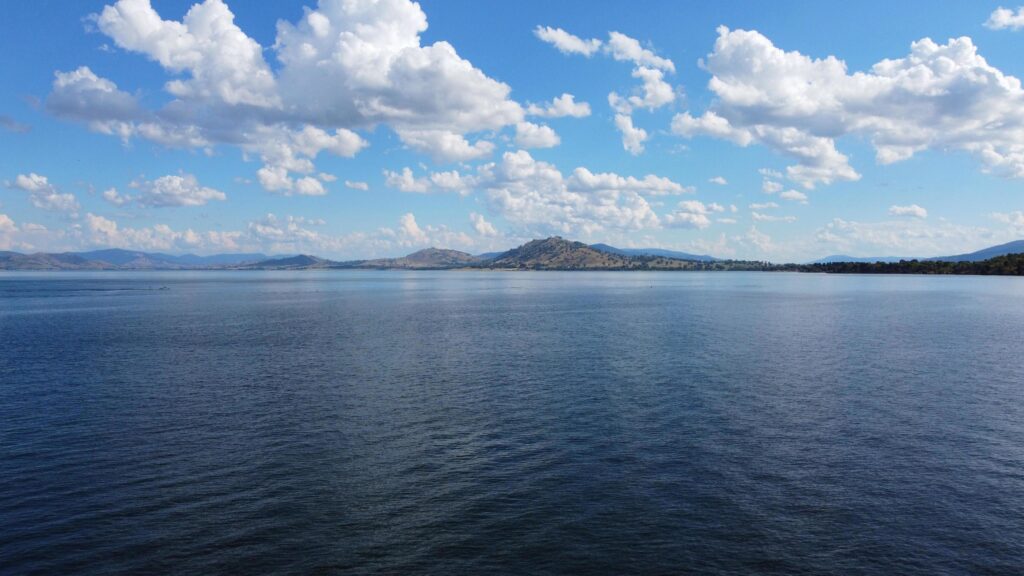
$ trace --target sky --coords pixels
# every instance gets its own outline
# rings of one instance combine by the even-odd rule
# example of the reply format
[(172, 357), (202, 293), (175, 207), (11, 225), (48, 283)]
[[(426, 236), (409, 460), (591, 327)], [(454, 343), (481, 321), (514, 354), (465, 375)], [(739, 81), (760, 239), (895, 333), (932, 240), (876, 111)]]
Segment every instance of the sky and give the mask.
[(112, 247), (174, 253), (307, 253), (338, 259), (402, 255), (430, 245), (481, 254), (551, 235), (624, 247), (663, 247), (728, 258), (802, 262), (827, 255), (924, 257), (957, 254), (1024, 237), (1024, 7), (983, 2), (623, 2), (332, 0), (297, 2), (110, 0), (17, 2), (4, 5), (0, 40), (0, 250), (61, 251)]

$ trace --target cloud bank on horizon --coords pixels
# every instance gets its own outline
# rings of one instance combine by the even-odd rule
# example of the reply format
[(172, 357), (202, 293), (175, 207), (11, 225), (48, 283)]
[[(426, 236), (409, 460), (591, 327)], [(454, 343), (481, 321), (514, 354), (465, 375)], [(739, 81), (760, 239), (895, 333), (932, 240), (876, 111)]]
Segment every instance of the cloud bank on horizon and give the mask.
[[(277, 19), (270, 39), (246, 32), (225, 0), (203, 0), (176, 18), (148, 0), (118, 0), (87, 13), (82, 38), (101, 41), (95, 58), (63, 53), (60, 62), (84, 61), (42, 72), (43, 60), (24, 72), (51, 78), (36, 110), (41, 121), (0, 110), (0, 145), (12, 152), (29, 137), (56, 143), (68, 127), (81, 126), (83, 137), (117, 143), (113, 164), (137, 157), (158, 175), (84, 181), (44, 154), (22, 156), (27, 165), (0, 164), (5, 191), (0, 206), (0, 248), (25, 251), (108, 247), (205, 252), (235, 251), (310, 252), (336, 257), (377, 256), (433, 245), (482, 253), (549, 234), (632, 246), (657, 245), (729, 257), (805, 259), (828, 253), (927, 255), (958, 252), (1024, 236), (1020, 197), (1007, 192), (1024, 184), (1024, 91), (1017, 76), (986, 59), (971, 36), (900, 38), (907, 51), (874, 59), (859, 53), (857, 68), (838, 56), (789, 49), (753, 27), (713, 26), (714, 40), (699, 53), (672, 52), (672, 39), (635, 37), (598, 16), (577, 22), (547, 14), (543, 5), (524, 6), (536, 23), (519, 31), (532, 75), (524, 77), (499, 63), (519, 47), (473, 45), (487, 66), (476, 64), (457, 50), (458, 40), (428, 36), (427, 9), (409, 0), (321, 0), (294, 20)], [(978, 15), (972, 34), (990, 34), (1012, 47), (1024, 25), (1024, 8), (994, 8)], [(938, 176), (971, 189), (925, 190)], [(76, 21), (84, 15), (65, 11), (54, 17)]]

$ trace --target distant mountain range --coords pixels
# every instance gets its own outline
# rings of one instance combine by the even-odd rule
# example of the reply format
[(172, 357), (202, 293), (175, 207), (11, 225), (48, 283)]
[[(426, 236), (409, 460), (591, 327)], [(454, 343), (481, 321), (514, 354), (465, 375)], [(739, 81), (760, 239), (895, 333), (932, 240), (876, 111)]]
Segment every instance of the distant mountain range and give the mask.
[(108, 249), (84, 252), (46, 253), (23, 254), (16, 252), (0, 252), (0, 269), (39, 270), (52, 270), (157, 269), (161, 270), (218, 268), (266, 260), (268, 256), (261, 253), (218, 254), (207, 256), (188, 254), (177, 256), (167, 254), (115, 249)]
[(861, 263), (873, 263), (877, 262), (890, 263), (915, 260), (924, 261), (953, 262), (977, 262), (1005, 255), (1024, 253), (1024, 240), (1019, 240), (968, 253), (950, 256), (930, 257), (905, 257), (890, 256), (868, 257), (856, 257), (845, 255), (832, 255), (812, 262), (812, 264), (825, 264), (846, 262)]
[[(506, 252), (478, 255), (447, 249), (428, 248), (400, 258), (378, 259), (341, 262), (332, 262), (305, 256), (282, 259), (273, 259), (236, 266), (241, 269), (292, 269), (297, 266), (302, 268), (363, 269), (475, 269), (580, 270), (651, 270), (708, 269), (715, 260), (695, 260), (643, 254), (632, 255), (613, 252), (614, 248), (599, 249), (580, 242), (569, 241), (560, 237), (552, 237), (532, 241)], [(751, 266), (762, 266), (759, 262)], [(303, 257), (309, 260), (296, 260)]]
[(589, 245), (590, 247), (600, 251), (626, 256), (657, 256), (676, 259), (698, 261), (716, 261), (718, 259), (708, 255), (697, 255), (679, 251), (657, 248), (634, 248), (626, 249), (618, 248), (602, 243)]
[[(723, 260), (708, 256), (656, 248), (638, 249), (621, 249), (605, 244), (589, 245), (556, 237), (531, 241), (505, 252), (474, 255), (456, 250), (429, 248), (401, 257), (338, 262), (309, 255), (268, 256), (261, 253), (223, 254), (200, 256), (189, 254), (177, 256), (167, 254), (115, 249), (81, 252), (24, 254), (16, 252), (0, 252), (0, 270), (294, 270), (317, 269), (395, 269), (418, 270), (443, 269), (614, 270), (783, 270), (804, 271), (847, 270), (831, 265), (838, 263), (862, 264), (891, 263), (914, 260), (910, 258), (830, 256), (808, 265), (789, 264), (781, 265), (750, 261)], [(958, 256), (916, 259), (921, 262), (980, 262), (1011, 254), (1024, 253), (1024, 239)]]

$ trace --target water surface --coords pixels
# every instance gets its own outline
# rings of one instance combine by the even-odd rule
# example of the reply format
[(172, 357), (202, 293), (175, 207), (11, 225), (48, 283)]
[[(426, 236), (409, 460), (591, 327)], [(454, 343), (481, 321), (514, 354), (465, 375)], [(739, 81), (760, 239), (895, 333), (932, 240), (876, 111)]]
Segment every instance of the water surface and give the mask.
[(300, 272), (0, 273), (0, 573), (411, 573), (1021, 574), (1024, 563), (1024, 278), (841, 276), (757, 273), (562, 273), (307, 271)]

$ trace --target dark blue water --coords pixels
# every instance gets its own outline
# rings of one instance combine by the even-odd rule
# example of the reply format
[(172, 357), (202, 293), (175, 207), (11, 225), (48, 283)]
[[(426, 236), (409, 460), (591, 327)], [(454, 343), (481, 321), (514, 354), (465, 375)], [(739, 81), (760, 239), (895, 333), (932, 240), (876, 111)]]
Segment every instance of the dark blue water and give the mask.
[(0, 274), (0, 573), (47, 573), (658, 574), (1019, 574), (1024, 572), (1024, 278), (834, 276), (754, 273), (419, 273), (415, 272)]

